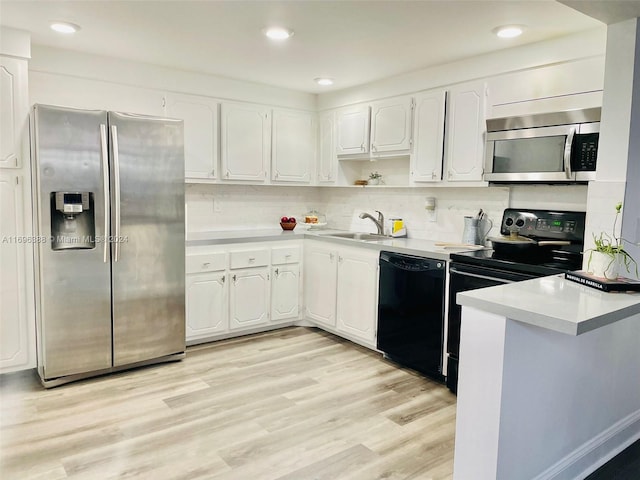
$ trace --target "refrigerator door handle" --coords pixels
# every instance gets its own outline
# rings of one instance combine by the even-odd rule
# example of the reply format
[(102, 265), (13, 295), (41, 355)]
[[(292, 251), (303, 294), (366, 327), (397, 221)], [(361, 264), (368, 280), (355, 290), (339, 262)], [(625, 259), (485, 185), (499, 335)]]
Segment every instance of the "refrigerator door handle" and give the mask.
[(109, 261), (108, 257), (109, 243), (108, 241), (109, 237), (110, 201), (109, 196), (109, 176), (108, 157), (107, 134), (106, 125), (101, 123), (100, 128), (101, 154), (103, 174), (104, 213), (104, 224), (103, 239), (104, 243), (103, 262), (106, 263)]
[(113, 124), (111, 127), (112, 146), (114, 170), (114, 186), (115, 208), (114, 246), (114, 262), (118, 262), (119, 258), (120, 218), (120, 184), (119, 163), (118, 146), (117, 127)]

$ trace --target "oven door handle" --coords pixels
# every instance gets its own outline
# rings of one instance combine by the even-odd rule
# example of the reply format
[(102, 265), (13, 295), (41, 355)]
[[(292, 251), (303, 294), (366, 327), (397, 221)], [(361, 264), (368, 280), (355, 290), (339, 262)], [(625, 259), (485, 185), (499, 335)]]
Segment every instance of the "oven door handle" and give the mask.
[(486, 280), (499, 282), (500, 283), (514, 283), (514, 280), (510, 280), (499, 278), (482, 275), (478, 274), (463, 272), (452, 267), (448, 270), (452, 273)]

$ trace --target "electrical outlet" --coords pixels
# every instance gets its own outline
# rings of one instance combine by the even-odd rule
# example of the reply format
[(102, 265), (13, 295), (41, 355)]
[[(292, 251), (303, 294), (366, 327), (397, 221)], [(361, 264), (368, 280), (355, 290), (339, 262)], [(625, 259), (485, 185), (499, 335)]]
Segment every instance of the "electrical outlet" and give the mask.
[(213, 204), (213, 212), (216, 213), (221, 213), (222, 209), (220, 200), (215, 198), (212, 200)]
[(435, 222), (437, 221), (437, 217), (436, 210), (427, 210), (426, 213), (427, 218), (427, 222)]

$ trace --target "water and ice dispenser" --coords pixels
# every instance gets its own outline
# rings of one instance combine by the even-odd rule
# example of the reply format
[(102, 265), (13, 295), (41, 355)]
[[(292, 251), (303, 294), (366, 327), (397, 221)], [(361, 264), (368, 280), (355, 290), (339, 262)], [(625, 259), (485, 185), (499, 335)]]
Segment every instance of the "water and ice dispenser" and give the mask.
[(92, 192), (51, 192), (51, 249), (56, 250), (79, 249), (90, 249), (95, 248), (96, 239), (94, 201)]

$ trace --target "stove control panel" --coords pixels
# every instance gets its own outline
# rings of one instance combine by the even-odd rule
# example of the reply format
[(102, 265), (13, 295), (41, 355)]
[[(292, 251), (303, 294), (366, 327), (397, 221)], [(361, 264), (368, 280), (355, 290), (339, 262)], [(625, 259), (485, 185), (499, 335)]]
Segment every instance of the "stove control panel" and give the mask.
[(548, 210), (506, 209), (503, 214), (501, 226), (501, 234), (509, 235), (513, 230), (524, 236), (543, 239), (568, 240), (577, 243), (583, 243), (584, 239), (585, 212), (575, 212)]

